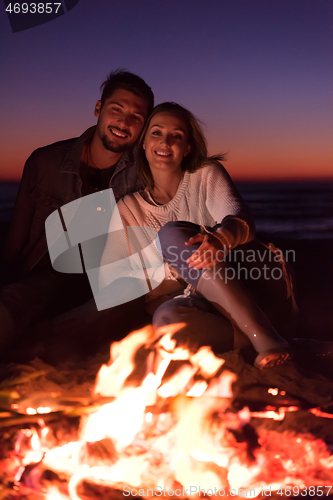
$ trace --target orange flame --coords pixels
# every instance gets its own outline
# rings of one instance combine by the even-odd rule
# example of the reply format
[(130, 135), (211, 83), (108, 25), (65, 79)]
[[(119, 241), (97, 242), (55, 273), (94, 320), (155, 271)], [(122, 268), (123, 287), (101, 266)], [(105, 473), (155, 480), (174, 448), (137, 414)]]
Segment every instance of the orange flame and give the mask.
[[(79, 484), (85, 481), (120, 488), (122, 484), (134, 487), (160, 487), (173, 488), (179, 484), (186, 488), (199, 485), (201, 489), (253, 488), (258, 496), (264, 487), (276, 488), (286, 485), (328, 484), (333, 478), (333, 460), (322, 441), (289, 435), (285, 438), (272, 432), (258, 431), (258, 442), (251, 447), (244, 437), (251, 418), (268, 418), (278, 421), (283, 420), (287, 412), (298, 411), (298, 407), (266, 407), (265, 411), (252, 412), (246, 407), (237, 413), (229, 411), (232, 395), (232, 385), (236, 378), (235, 374), (223, 369), (224, 359), (216, 357), (209, 347), (202, 347), (195, 354), (178, 345), (172, 335), (185, 325), (180, 324), (161, 328), (155, 333), (151, 327), (132, 333), (123, 340), (110, 346), (110, 364), (101, 366), (96, 380), (95, 393), (115, 399), (81, 419), (80, 440), (48, 449), (50, 429), (43, 425), (39, 436), (36, 430), (23, 430), (15, 446), (16, 455), (22, 454), (24, 440), (29, 440), (29, 445), (16, 476), (18, 482), (27, 464), (42, 461), (44, 467), (69, 478), (68, 491), (70, 500), (81, 500), (77, 491)], [(46, 500), (63, 500), (67, 497), (57, 489), (49, 488), (45, 494)], [(27, 408), (26, 413), (41, 414), (52, 411), (49, 407), (38, 406), (37, 409)], [(317, 409), (311, 409), (313, 414), (333, 418)], [(279, 388), (269, 388), (268, 393), (274, 396), (279, 393)], [(318, 475), (318, 462), (325, 473)], [(102, 448), (103, 453), (94, 452)]]

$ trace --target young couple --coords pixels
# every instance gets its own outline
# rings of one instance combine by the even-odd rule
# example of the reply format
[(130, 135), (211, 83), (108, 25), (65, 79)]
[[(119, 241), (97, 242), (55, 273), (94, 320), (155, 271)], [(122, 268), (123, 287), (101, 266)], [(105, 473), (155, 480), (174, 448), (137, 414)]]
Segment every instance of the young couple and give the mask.
[[(129, 278), (129, 274), (135, 275), (135, 263), (130, 273), (120, 270), (120, 262), (124, 262), (133, 247), (133, 238), (129, 235), (130, 227), (149, 228), (156, 230), (165, 263), (165, 278), (161, 284), (147, 294), (147, 309), (153, 316), (154, 329), (170, 324), (183, 322), (187, 325), (177, 333), (178, 340), (194, 349), (201, 344), (209, 344), (223, 352), (250, 342), (258, 353), (254, 363), (259, 368), (283, 363), (291, 357), (292, 351), (288, 344), (277, 332), (265, 314), (258, 306), (250, 290), (238, 278), (226, 279), (228, 264), (222, 257), (239, 245), (245, 245), (255, 238), (254, 224), (248, 209), (225, 170), (219, 162), (223, 156), (208, 156), (206, 142), (197, 120), (189, 111), (177, 104), (166, 102), (155, 107), (147, 122), (138, 145), (137, 170), (144, 189), (124, 197), (117, 204), (118, 211), (111, 221), (109, 232), (100, 267), (100, 293), (98, 299), (101, 308), (108, 307), (115, 294), (126, 294), (128, 286), (146, 290), (150, 280)], [(127, 244), (122, 246), (114, 237), (115, 231), (120, 230), (118, 212), (127, 235)], [(148, 247), (151, 239), (151, 232), (147, 231), (145, 244), (141, 243), (141, 247)], [(279, 297), (279, 303), (287, 300), (286, 294)], [(115, 280), (115, 263), (119, 278)]]
[[(188, 326), (177, 335), (194, 347), (201, 343), (216, 344), (220, 352), (247, 341), (251, 343), (257, 352), (256, 365), (260, 367), (283, 362), (292, 355), (289, 346), (277, 333), (262, 309), (272, 318), (281, 316), (280, 311), (286, 301), (287, 280), (282, 279), (278, 296), (268, 290), (272, 281), (265, 283), (266, 289), (251, 290), (251, 282), (222, 279), (228, 265), (218, 257), (223, 251), (247, 244), (254, 238), (254, 225), (248, 209), (219, 161), (223, 157), (208, 157), (205, 140), (197, 121), (189, 111), (173, 103), (160, 104), (153, 111), (154, 97), (149, 86), (138, 76), (122, 71), (114, 71), (102, 85), (102, 95), (95, 107), (97, 125), (84, 132), (80, 137), (52, 144), (34, 151), (26, 163), (16, 203), (14, 216), (6, 247), (5, 262), (11, 272), (0, 293), (1, 353), (8, 343), (13, 343), (41, 319), (49, 319), (83, 304), (92, 296), (86, 274), (62, 274), (53, 269), (49, 258), (45, 234), (45, 221), (51, 213), (78, 198), (112, 187), (124, 226), (141, 226), (159, 231), (159, 238), (167, 265), (165, 278), (159, 287), (147, 294), (148, 309), (153, 315), (153, 324), (156, 329), (165, 324), (184, 322)], [(90, 352), (91, 332), (116, 330), (127, 321), (128, 331), (138, 326), (142, 303), (140, 299), (105, 311), (96, 311), (87, 319), (73, 315), (68, 337), (77, 329), (82, 343), (82, 322), (87, 325), (87, 352)], [(109, 234), (102, 259), (100, 281), (102, 294), (111, 286), (107, 263), (117, 248)], [(110, 218), (100, 211), (107, 235)], [(263, 297), (267, 299), (259, 309), (255, 302)], [(135, 160), (136, 146), (140, 136), (137, 164)], [(291, 325), (291, 315), (287, 316), (286, 324)], [(219, 277), (213, 276), (217, 268)]]

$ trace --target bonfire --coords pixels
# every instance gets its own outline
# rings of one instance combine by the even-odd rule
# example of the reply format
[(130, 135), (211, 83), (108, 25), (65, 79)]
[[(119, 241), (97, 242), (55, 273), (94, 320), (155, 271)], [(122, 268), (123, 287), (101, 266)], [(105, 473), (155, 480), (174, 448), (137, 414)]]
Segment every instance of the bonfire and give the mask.
[[(173, 336), (184, 325), (180, 324), (161, 328), (156, 334), (151, 327), (132, 333), (122, 340), (111, 345), (110, 360), (99, 369), (92, 397), (67, 398), (56, 393), (34, 394), (22, 398), (18, 391), (10, 391), (4, 382), (0, 396), (3, 400), (0, 423), (2, 430), (0, 465), (0, 499), (55, 500), (119, 499), (129, 497), (153, 497), (190, 498), (231, 496), (237, 498), (304, 496), (330, 496), (333, 492), (333, 458), (326, 442), (309, 434), (272, 430), (253, 423), (265, 420), (280, 422), (289, 414), (304, 411), (299, 404), (292, 404), (285, 390), (278, 387), (267, 387), (267, 396), (281, 402), (254, 409), (234, 398), (233, 387), (237, 375), (225, 367), (225, 357), (215, 355), (209, 347), (202, 347), (195, 352), (177, 343)], [(317, 418), (331, 419), (333, 415), (318, 408), (306, 408)]]

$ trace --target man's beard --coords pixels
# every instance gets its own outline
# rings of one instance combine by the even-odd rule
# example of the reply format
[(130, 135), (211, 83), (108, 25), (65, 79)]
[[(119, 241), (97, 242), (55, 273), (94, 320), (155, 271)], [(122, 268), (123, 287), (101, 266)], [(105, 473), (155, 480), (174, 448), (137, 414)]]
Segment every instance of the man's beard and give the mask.
[(108, 135), (104, 135), (101, 139), (104, 147), (107, 150), (116, 153), (122, 153), (126, 151), (130, 148), (130, 144), (124, 144), (122, 145), (112, 141), (106, 136)]

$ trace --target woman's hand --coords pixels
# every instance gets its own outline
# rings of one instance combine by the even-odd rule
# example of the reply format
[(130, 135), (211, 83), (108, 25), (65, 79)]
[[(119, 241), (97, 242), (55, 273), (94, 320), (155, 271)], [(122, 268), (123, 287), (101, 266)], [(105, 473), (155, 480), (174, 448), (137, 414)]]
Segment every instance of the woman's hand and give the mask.
[(192, 255), (186, 262), (187, 262), (190, 268), (203, 269), (212, 267), (216, 264), (221, 263), (227, 255), (228, 251), (226, 246), (222, 244), (220, 240), (214, 236), (210, 234), (205, 234), (199, 233), (191, 238), (184, 244), (191, 245), (198, 242), (203, 242), (200, 246)]

